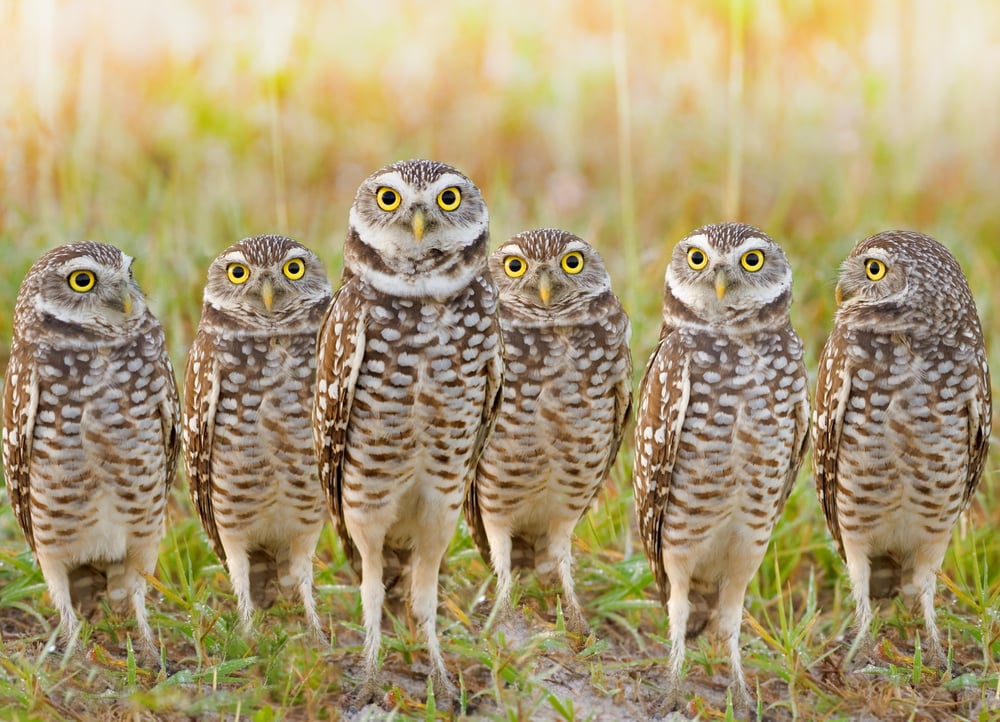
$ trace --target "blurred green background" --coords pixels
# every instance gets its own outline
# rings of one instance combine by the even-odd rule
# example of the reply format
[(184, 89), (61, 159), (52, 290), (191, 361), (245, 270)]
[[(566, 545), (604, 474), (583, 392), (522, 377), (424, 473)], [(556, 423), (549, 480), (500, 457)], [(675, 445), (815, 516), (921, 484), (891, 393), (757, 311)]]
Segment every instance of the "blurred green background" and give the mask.
[[(663, 270), (673, 242), (698, 225), (735, 218), (760, 226), (786, 247), (797, 271), (795, 320), (814, 359), (829, 327), (836, 268), (855, 241), (877, 230), (900, 226), (930, 233), (952, 248), (967, 271), (991, 340), (998, 338), (993, 286), (1000, 264), (997, 164), (1000, 153), (1000, 6), (988, 0), (950, 2), (777, 0), (692, 2), (641, 0), (512, 0), (505, 2), (172, 2), (9, 0), (0, 4), (0, 96), (1, 300), (9, 308), (23, 273), (42, 251), (64, 242), (93, 238), (115, 243), (137, 258), (136, 271), (171, 334), (171, 347), (180, 360), (198, 317), (204, 269), (218, 251), (247, 234), (282, 232), (313, 246), (336, 276), (349, 205), (359, 182), (372, 170), (397, 159), (424, 155), (457, 165), (480, 185), (491, 208), (494, 243), (532, 226), (561, 226), (588, 238), (607, 256), (617, 288), (636, 319), (636, 358), (648, 353), (655, 338)], [(0, 315), (0, 338), (10, 339), (10, 312)]]

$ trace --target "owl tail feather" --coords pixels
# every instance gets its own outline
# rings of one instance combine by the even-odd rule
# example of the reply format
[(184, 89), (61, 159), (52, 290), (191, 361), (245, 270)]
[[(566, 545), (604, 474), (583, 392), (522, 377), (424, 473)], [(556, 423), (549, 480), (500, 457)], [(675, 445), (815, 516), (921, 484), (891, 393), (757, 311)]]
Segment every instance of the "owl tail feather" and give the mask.
[(73, 604), (82, 616), (90, 618), (98, 608), (100, 600), (107, 590), (107, 576), (105, 572), (89, 563), (74, 568), (68, 572), (71, 599)]
[(889, 554), (878, 555), (870, 558), (869, 596), (873, 599), (891, 598), (898, 594), (901, 588), (902, 576), (902, 568), (898, 561)]
[(278, 567), (275, 558), (269, 551), (262, 549), (256, 549), (249, 554), (250, 569), (249, 578), (251, 599), (256, 608), (267, 609), (274, 604), (277, 598)]

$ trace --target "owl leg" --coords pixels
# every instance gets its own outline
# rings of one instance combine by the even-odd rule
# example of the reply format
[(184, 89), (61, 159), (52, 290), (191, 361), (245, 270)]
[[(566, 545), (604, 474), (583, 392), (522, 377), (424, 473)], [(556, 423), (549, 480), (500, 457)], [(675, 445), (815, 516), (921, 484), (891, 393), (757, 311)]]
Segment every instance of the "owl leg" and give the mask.
[(511, 559), (512, 547), (512, 539), (509, 526), (505, 524), (501, 524), (491, 517), (483, 516), (483, 524), (489, 543), (490, 549), (491, 565), (497, 576), (496, 596), (493, 610), (490, 616), (492, 620), (499, 620), (509, 617), (512, 613), (511, 599), (512, 585)]
[[(756, 566), (748, 565), (740, 568), (740, 572), (733, 576), (724, 577), (719, 589), (719, 607), (718, 630), (719, 638), (724, 642), (729, 656), (734, 708), (744, 714), (751, 709), (754, 703), (745, 678), (742, 666), (740, 644), (740, 632), (746, 588), (753, 574), (756, 570)], [(748, 575), (744, 573), (752, 566), (753, 572)]]
[(843, 541), (847, 569), (855, 605), (856, 636), (844, 661), (845, 665), (850, 665), (853, 659), (860, 654), (862, 659), (867, 659), (872, 650), (871, 625), (873, 618), (870, 599), (871, 566), (866, 545), (862, 546), (845, 537)]
[[(945, 544), (919, 549), (914, 564), (912, 580), (913, 590), (909, 597), (918, 596), (925, 627), (923, 645), (927, 660), (934, 664), (939, 664), (945, 661), (938, 628), (936, 624), (936, 613), (934, 602), (936, 583), (936, 572), (946, 551), (947, 540)], [(910, 591), (904, 587), (904, 592)]]
[(78, 633), (81, 623), (74, 610), (73, 605), (69, 577), (64, 562), (55, 560), (40, 551), (37, 555), (37, 560), (47, 585), (50, 597), (60, 616), (60, 624), (63, 640), (68, 645), (73, 643)]
[(450, 681), (444, 665), (436, 632), (436, 621), (438, 602), (438, 572), (448, 544), (449, 538), (442, 533), (420, 540), (415, 547), (412, 560), (412, 570), (410, 594), (410, 606), (412, 614), (422, 628), (426, 641), (428, 653), (432, 667), (431, 676), (436, 696), (441, 700), (455, 697), (455, 689)]
[(361, 706), (373, 700), (380, 689), (379, 672), (379, 656), (381, 644), (381, 631), (382, 609), (385, 598), (385, 588), (383, 580), (383, 552), (385, 529), (374, 525), (354, 524), (346, 518), (348, 531), (358, 549), (362, 564), (362, 569), (360, 589), (365, 631), (364, 656), (365, 662), (365, 678), (353, 694), (355, 704)]
[(582, 607), (575, 593), (574, 581), (572, 575), (572, 536), (575, 521), (564, 520), (550, 528), (549, 536), (550, 540), (550, 552), (557, 562), (557, 572), (563, 589), (566, 629), (572, 633), (585, 637), (589, 635), (590, 629)]
[(233, 589), (236, 595), (240, 622), (244, 633), (249, 636), (253, 631), (252, 619), (254, 608), (250, 586), (250, 578), (251, 570), (250, 559), (246, 549), (242, 545), (226, 544), (227, 539), (221, 536), (226, 554), (226, 564)]
[(669, 712), (682, 702), (681, 684), (685, 654), (686, 635), (691, 606), (688, 598), (690, 590), (690, 577), (675, 565), (665, 564), (670, 590), (667, 606), (670, 637), (671, 641), (669, 687), (664, 711)]
[(290, 545), (290, 550), (288, 568), (288, 579), (281, 578), (282, 586), (295, 584), (303, 605), (306, 618), (317, 640), (325, 644), (327, 640), (318, 614), (316, 610), (316, 604), (313, 592), (313, 561), (312, 556), (317, 545), (319, 533), (300, 536), (293, 539)]
[[(136, 554), (133, 549), (126, 558), (122, 582), (124, 590), (130, 598), (131, 604), (135, 617), (143, 652), (150, 661), (157, 660), (158, 651), (153, 632), (148, 620), (146, 600), (147, 584), (144, 574), (153, 574), (155, 570), (159, 543), (140, 549)], [(109, 597), (112, 592), (110, 574), (109, 575)]]

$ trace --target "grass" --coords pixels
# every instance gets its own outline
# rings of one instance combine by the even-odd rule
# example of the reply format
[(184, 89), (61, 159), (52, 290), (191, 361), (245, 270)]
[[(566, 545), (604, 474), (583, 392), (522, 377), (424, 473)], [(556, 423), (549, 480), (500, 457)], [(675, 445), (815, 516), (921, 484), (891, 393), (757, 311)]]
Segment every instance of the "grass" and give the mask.
[[(181, 367), (198, 318), (205, 268), (218, 251), (248, 234), (279, 231), (309, 244), (338, 277), (348, 209), (360, 179), (392, 159), (424, 155), (453, 163), (478, 182), (491, 208), (493, 244), (528, 227), (560, 225), (600, 248), (633, 320), (636, 378), (657, 337), (663, 273), (673, 242), (700, 224), (736, 218), (762, 227), (785, 247), (795, 270), (793, 317), (812, 369), (833, 317), (836, 269), (855, 241), (885, 227), (909, 227), (932, 234), (955, 251), (976, 296), (994, 369), (1000, 369), (1000, 216), (996, 213), (995, 168), (1000, 69), (990, 61), (1000, 10), (985, 1), (944, 4), (719, 0), (665, 4), (616, 0), (440, 4), (300, 3), (212, 6), (55, 1), (0, 5), (0, 57), (8, 83), (0, 101), (0, 251), (0, 339), (10, 340), (11, 309), (20, 279), (44, 249), (84, 237), (115, 243), (137, 258), (136, 275), (166, 328), (176, 369)], [(84, 627), (73, 654), (54, 644), (54, 609), (11, 513), (0, 513), (0, 704), (14, 719), (338, 719), (345, 694), (357, 680), (363, 633), (357, 585), (329, 527), (317, 548), (317, 599), (333, 644), (317, 647), (295, 606), (283, 605), (259, 618), (259, 635), (242, 637), (225, 571), (208, 548), (179, 478), (149, 602), (166, 668), (146, 668), (129, 651), (130, 622), (107, 615)], [(826, 531), (808, 473), (803, 472), (748, 594), (743, 639), (746, 672), (768, 719), (1000, 719), (1000, 507), (997, 488), (1000, 448), (994, 443), (981, 489), (953, 538), (938, 587), (939, 624), (953, 662), (950, 674), (922, 663), (919, 620), (897, 604), (881, 609), (882, 666), (847, 674), (839, 666), (852, 634), (849, 588)], [(455, 535), (441, 583), (440, 631), (448, 665), (461, 684), (468, 714), (489, 719), (645, 719), (655, 709), (665, 677), (668, 629), (634, 531), (628, 442), (598, 503), (576, 530), (577, 585), (595, 633), (587, 640), (567, 640), (552, 591), (530, 575), (516, 588), (520, 611), (511, 627), (482, 635), (493, 581), (463, 527)], [(447, 716), (423, 686), (427, 659), (405, 614), (386, 615), (387, 705), (400, 720)], [(687, 660), (692, 694), (685, 712), (707, 719), (727, 719), (725, 655), (703, 643), (692, 643)]]

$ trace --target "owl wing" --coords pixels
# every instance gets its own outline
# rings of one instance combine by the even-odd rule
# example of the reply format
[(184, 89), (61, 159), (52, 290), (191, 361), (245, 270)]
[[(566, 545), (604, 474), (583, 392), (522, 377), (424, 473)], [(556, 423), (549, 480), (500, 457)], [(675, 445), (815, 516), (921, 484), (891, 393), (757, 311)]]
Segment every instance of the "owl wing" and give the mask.
[(30, 469), (35, 419), (39, 397), (37, 369), (25, 363), (24, 359), (31, 356), (30, 350), (12, 348), (4, 384), (3, 407), (3, 430), (2, 453), (5, 479), (12, 509), (31, 549), (36, 550), (31, 516)]
[(839, 447), (847, 405), (851, 394), (852, 365), (847, 354), (837, 352), (846, 343), (841, 332), (835, 329), (827, 341), (820, 356), (817, 377), (817, 387), (812, 427), (813, 463), (814, 478), (817, 492), (827, 523), (828, 528), (840, 554), (844, 555), (837, 511), (837, 483)]
[(668, 505), (673, 469), (690, 396), (690, 365), (689, 352), (678, 334), (665, 330), (645, 369), (639, 391), (640, 402), (635, 432), (635, 451), (636, 459), (633, 475), (633, 485), (639, 531), (646, 553), (655, 576), (662, 601), (666, 603), (669, 596), (669, 585), (662, 559), (662, 528)]
[(184, 397), (185, 418), (183, 423), (184, 461), (191, 499), (198, 513), (207, 536), (218, 558), (225, 563), (226, 557), (215, 520), (212, 497), (212, 453), (217, 409), (220, 392), (220, 372), (211, 338), (206, 334), (198, 333), (188, 354), (185, 372)]
[[(810, 419), (809, 396), (807, 391), (800, 402), (796, 404), (793, 410), (794, 432), (788, 469), (786, 471), (784, 484), (782, 488), (779, 503), (779, 511), (783, 508), (793, 489), (806, 454), (809, 445), (810, 427)], [(806, 373), (804, 365), (800, 359), (797, 365), (797, 374), (806, 379)]]
[(176, 466), (181, 444), (181, 416), (179, 396), (174, 371), (167, 352), (165, 346), (157, 363), (159, 367), (158, 371), (166, 381), (167, 386), (166, 395), (159, 408), (163, 438), (166, 465), (165, 472), (165, 495), (168, 495), (176, 477)]
[(336, 292), (324, 318), (318, 338), (316, 388), (313, 409), (313, 432), (320, 479), (331, 515), (347, 560), (356, 568), (360, 561), (360, 556), (347, 530), (344, 520), (342, 500), (343, 469), (349, 424), (357, 380), (363, 363), (366, 340), (367, 305), (356, 290), (356, 284), (349, 281)]
[(969, 405), (969, 464), (966, 484), (963, 497), (963, 508), (970, 502), (980, 481), (988, 450), (991, 431), (992, 401), (987, 358), (984, 350), (980, 348), (977, 356), (978, 363), (976, 371), (977, 379), (974, 396)]

